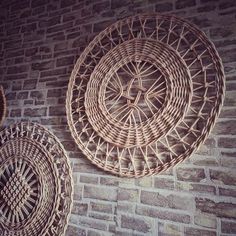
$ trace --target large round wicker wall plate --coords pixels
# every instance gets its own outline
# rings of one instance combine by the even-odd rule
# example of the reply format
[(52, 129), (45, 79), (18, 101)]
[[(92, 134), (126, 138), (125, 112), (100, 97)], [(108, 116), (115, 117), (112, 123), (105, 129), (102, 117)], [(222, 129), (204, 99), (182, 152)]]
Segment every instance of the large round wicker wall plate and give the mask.
[(68, 123), (74, 139), (82, 151), (92, 163), (105, 170), (121, 176), (138, 177), (155, 174), (179, 163), (191, 155), (207, 137), (219, 113), (224, 98), (224, 75), (222, 63), (214, 46), (205, 35), (195, 26), (185, 20), (173, 16), (152, 14), (154, 15), (139, 15), (121, 20), (107, 28), (95, 37), (78, 59), (70, 78), (66, 103)]
[(4, 87), (0, 86), (0, 124), (1, 126), (5, 118), (6, 110), (6, 100), (3, 88)]
[(9, 236), (13, 235), (24, 236), (39, 236), (43, 235), (54, 236), (59, 236), (64, 235), (72, 205), (72, 176), (68, 159), (65, 151), (63, 147), (55, 136), (43, 127), (37, 124), (29, 123), (20, 123), (8, 127), (0, 132), (0, 227), (0, 235)]

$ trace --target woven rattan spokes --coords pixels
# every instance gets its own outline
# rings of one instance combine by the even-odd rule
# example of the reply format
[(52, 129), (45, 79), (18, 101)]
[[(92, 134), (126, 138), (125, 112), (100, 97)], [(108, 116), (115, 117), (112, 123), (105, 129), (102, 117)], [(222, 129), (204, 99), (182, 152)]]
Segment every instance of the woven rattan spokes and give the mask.
[(78, 60), (72, 73), (68, 89), (67, 106), (67, 112), (68, 122), (74, 139), (83, 152), (94, 164), (103, 169), (122, 176), (133, 177), (155, 174), (182, 161), (192, 153), (204, 141), (211, 129), (219, 112), (223, 100), (224, 90), (224, 75), (221, 61), (213, 45), (201, 31), (186, 21), (173, 16), (159, 15), (138, 15), (117, 22), (100, 33), (88, 46)]
[(72, 201), (72, 180), (70, 168), (66, 154), (62, 146), (56, 138), (56, 137), (40, 125), (29, 123), (20, 123), (4, 129), (0, 133), (1, 140), (0, 151), (0, 232), (4, 235), (34, 236), (45, 235), (64, 235), (65, 230), (69, 215)]
[(3, 88), (4, 87), (0, 86), (0, 125), (2, 124), (4, 119), (5, 119), (6, 109), (6, 100)]
[[(147, 145), (165, 134), (178, 123), (189, 104), (191, 93), (190, 79), (185, 65), (177, 54), (172, 49), (167, 47), (163, 44), (152, 40), (140, 39), (136, 39), (124, 42), (107, 53), (100, 61), (92, 74), (87, 86), (87, 90), (85, 96), (85, 111), (90, 123), (97, 132), (107, 141), (122, 147), (138, 147)], [(163, 60), (167, 62), (165, 68), (161, 63)], [(164, 118), (168, 123), (163, 123)], [(160, 125), (159, 129), (156, 128)]]

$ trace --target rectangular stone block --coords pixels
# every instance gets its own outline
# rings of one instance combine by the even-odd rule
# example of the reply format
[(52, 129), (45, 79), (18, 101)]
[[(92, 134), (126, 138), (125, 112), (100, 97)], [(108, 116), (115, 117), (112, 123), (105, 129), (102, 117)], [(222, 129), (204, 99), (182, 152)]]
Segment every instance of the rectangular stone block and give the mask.
[(219, 189), (219, 193), (221, 196), (225, 196), (232, 197), (236, 198), (236, 189), (233, 189), (221, 187)]
[(27, 99), (28, 97), (29, 92), (27, 91), (23, 91), (25, 92), (18, 92), (17, 97), (17, 99)]
[(58, 75), (65, 75), (66, 73), (66, 68), (57, 68), (59, 69), (48, 70), (50, 71), (45, 71), (41, 72), (41, 77), (46, 77)]
[(233, 91), (228, 91), (225, 96), (224, 105), (225, 107), (229, 107), (236, 106), (236, 93)]
[(120, 214), (121, 213), (125, 213), (134, 214), (135, 212), (135, 203), (120, 201), (119, 201), (116, 208), (118, 213)]
[(228, 1), (224, 1), (219, 4), (219, 9), (222, 10), (229, 8), (235, 7), (236, 6), (236, 2), (233, 0), (226, 0)]
[(54, 98), (52, 97), (56, 98), (61, 97), (62, 93), (62, 89), (49, 89), (47, 92), (47, 98)]
[(32, 91), (30, 92), (30, 96), (28, 97), (39, 100), (43, 100), (45, 97), (44, 91), (42, 90), (38, 90), (40, 91)]
[(213, 231), (202, 229), (190, 227), (185, 227), (184, 231), (186, 236), (188, 235), (195, 236), (216, 236), (216, 231)]
[(21, 117), (21, 109), (12, 109), (10, 112), (10, 117)]
[(215, 186), (210, 185), (206, 184), (193, 183), (185, 182), (177, 182), (176, 185), (176, 189), (178, 190), (190, 192), (202, 193), (214, 195), (216, 194), (216, 190)]
[(180, 9), (194, 6), (196, 5), (196, 1), (194, 0), (177, 0), (176, 3), (176, 9)]
[(109, 221), (112, 222), (114, 221), (112, 220), (114, 220), (112, 215), (105, 214), (103, 213), (91, 212), (87, 215), (90, 217), (95, 219), (102, 220), (109, 222)]
[(217, 222), (216, 217), (212, 216), (207, 215), (209, 214), (202, 214), (198, 213), (198, 214), (194, 216), (194, 222), (196, 225), (208, 228), (216, 229), (217, 227)]
[(6, 51), (5, 59), (6, 58), (15, 58), (15, 57), (24, 55), (24, 49), (20, 49), (18, 50), (10, 50)]
[(4, 49), (19, 49), (21, 47), (22, 41), (17, 39), (18, 40), (13, 40), (5, 42), (3, 46)]
[(150, 207), (137, 205), (136, 212), (137, 214), (149, 217), (157, 218), (170, 221), (183, 223), (187, 224), (190, 223), (190, 216), (184, 213), (178, 213), (171, 211), (165, 210), (161, 210), (158, 208), (154, 207)]
[(47, 107), (42, 107), (40, 108), (26, 108), (24, 111), (24, 116), (31, 117), (37, 117), (46, 116), (47, 114)]
[(111, 9), (115, 9), (126, 6), (127, 7), (130, 3), (130, 1), (128, 0), (118, 0), (120, 1), (115, 0), (111, 0)]
[(114, 186), (118, 186), (119, 184), (119, 182), (117, 178), (112, 178), (105, 176), (107, 177), (100, 177), (100, 183), (101, 185)]
[(177, 209), (188, 210), (192, 208), (193, 200), (188, 197), (181, 197), (176, 194), (165, 194), (165, 195), (158, 192), (155, 192), (141, 191), (141, 195), (140, 199), (141, 203), (154, 206), (158, 206), (163, 207)]
[(204, 198), (197, 198), (195, 199), (196, 205), (196, 209), (201, 211), (202, 212), (209, 213), (221, 218), (229, 218), (236, 219), (236, 204), (227, 202), (216, 202), (210, 199)]
[(73, 202), (72, 214), (81, 215), (87, 215), (88, 208), (88, 204), (85, 203)]
[(90, 205), (92, 211), (103, 212), (103, 213), (107, 213), (111, 214), (113, 212), (113, 208), (112, 204), (107, 204), (99, 202), (91, 202)]
[(221, 232), (224, 233), (235, 235), (236, 235), (236, 222), (224, 221), (223, 219), (221, 222)]
[(41, 71), (51, 69), (53, 69), (54, 63), (54, 61), (50, 60), (46, 61), (45, 61), (34, 63), (32, 63), (31, 68), (33, 70), (37, 70)]
[(38, 47), (32, 47), (34, 48), (29, 48), (25, 50), (25, 56), (29, 57), (30, 56), (34, 56), (38, 51)]
[(90, 176), (81, 175), (80, 178), (80, 182), (83, 183), (97, 184), (98, 182), (98, 177)]
[(118, 191), (118, 201), (124, 201), (137, 202), (139, 198), (139, 190), (137, 189), (120, 188), (119, 188)]
[(38, 1), (33, 1), (31, 4), (31, 5), (33, 8), (41, 6), (46, 4), (49, 2), (46, 0), (36, 0)]
[(15, 74), (7, 75), (6, 74), (5, 79), (9, 81), (16, 80), (22, 80), (27, 78), (28, 76), (28, 74), (26, 73), (22, 73), (24, 74)]
[(232, 185), (236, 186), (236, 174), (235, 170), (210, 170), (210, 177), (212, 181), (220, 184), (231, 185)]
[(7, 74), (15, 74), (27, 72), (29, 68), (27, 65), (23, 65), (19, 66), (11, 66), (7, 68)]
[(198, 7), (197, 10), (199, 13), (205, 13), (213, 11), (217, 8), (217, 5), (209, 4), (211, 5), (201, 6), (203, 7)]
[(23, 89), (26, 90), (31, 90), (36, 88), (37, 83), (37, 79), (27, 79), (29, 80), (25, 80), (23, 85)]
[(66, 56), (68, 57), (64, 57), (57, 59), (56, 64), (57, 67), (64, 66), (73, 65), (74, 61), (74, 56)]
[(82, 198), (83, 190), (83, 186), (81, 185), (75, 184), (74, 187), (74, 192), (73, 199), (76, 200), (81, 200)]
[(177, 179), (183, 181), (196, 182), (200, 182), (201, 180), (205, 179), (205, 174), (204, 169), (200, 168), (181, 167), (180, 169), (180, 167), (176, 169), (177, 177)]
[(110, 5), (110, 1), (101, 1), (99, 2), (98, 2), (94, 4), (92, 9), (94, 13), (99, 13), (105, 10), (105, 9), (109, 9)]
[(148, 233), (151, 229), (151, 222), (146, 219), (136, 217), (132, 216), (133, 217), (129, 216), (123, 215), (121, 217), (121, 227), (124, 228), (130, 229), (141, 232), (146, 233)]
[(236, 138), (232, 137), (222, 137), (218, 139), (218, 146), (221, 148), (235, 148), (236, 146)]
[(94, 219), (90, 218), (81, 218), (79, 221), (79, 223), (80, 225), (85, 227), (90, 228), (106, 231), (107, 230), (107, 226), (105, 221), (98, 221)]
[[(22, 88), (22, 81), (13, 81), (12, 86), (12, 91), (15, 91), (23, 89)], [(2, 85), (4, 88), (5, 89), (6, 89), (3, 83)]]
[(61, 3), (61, 8), (67, 7), (75, 4), (77, 2), (74, 0), (62, 0)]
[(53, 33), (65, 30), (66, 29), (71, 28), (73, 26), (73, 22), (69, 22), (62, 24), (53, 26), (47, 29), (47, 34), (52, 33)]
[(165, 12), (173, 10), (173, 3), (171, 2), (166, 2), (162, 3), (156, 4), (155, 8), (157, 12)]
[(235, 120), (226, 120), (228, 121), (223, 121), (217, 122), (212, 132), (212, 133), (220, 135), (232, 135), (236, 134), (236, 124)]
[(154, 187), (160, 189), (166, 189), (173, 190), (174, 188), (174, 181), (171, 179), (156, 177), (154, 180)]
[(69, 236), (76, 236), (74, 235), (79, 236), (86, 236), (86, 230), (75, 226), (69, 225), (66, 231), (66, 235)]
[(66, 111), (64, 106), (52, 106), (50, 107), (49, 108), (49, 116), (64, 116), (66, 115)]
[(31, 24), (23, 25), (21, 28), (21, 33), (29, 33), (36, 30), (37, 28), (37, 24), (35, 23), (29, 23)]
[(89, 230), (88, 231), (87, 236), (102, 236), (102, 233), (97, 231)]
[(117, 199), (117, 193), (116, 189), (111, 188), (97, 187), (85, 185), (84, 188), (84, 198), (98, 199), (101, 200), (112, 201), (116, 201)]

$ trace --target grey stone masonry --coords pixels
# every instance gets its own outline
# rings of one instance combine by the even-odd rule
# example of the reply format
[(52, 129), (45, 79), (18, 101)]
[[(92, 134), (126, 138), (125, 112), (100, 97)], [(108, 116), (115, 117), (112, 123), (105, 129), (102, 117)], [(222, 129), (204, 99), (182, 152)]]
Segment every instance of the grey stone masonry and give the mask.
[[(4, 122), (4, 126), (23, 120), (28, 120), (41, 123), (50, 129), (60, 139), (68, 153), (73, 171), (74, 187), (74, 203), (66, 236), (109, 236), (113, 235), (132, 236), (228, 236), (236, 235), (236, 91), (236, 0), (230, 0), (17, 0), (1, 0), (0, 5), (0, 82), (4, 87), (7, 99), (7, 118)], [(66, 92), (70, 75), (74, 65), (81, 53), (96, 34), (119, 19), (139, 13), (152, 13), (157, 12), (177, 15), (184, 18), (197, 25), (214, 43), (223, 62), (226, 76), (226, 90), (224, 106), (214, 129), (209, 137), (196, 153), (183, 163), (157, 176), (134, 179), (119, 178), (102, 171), (91, 164), (83, 155), (76, 145), (72, 138), (67, 124), (65, 106)]]

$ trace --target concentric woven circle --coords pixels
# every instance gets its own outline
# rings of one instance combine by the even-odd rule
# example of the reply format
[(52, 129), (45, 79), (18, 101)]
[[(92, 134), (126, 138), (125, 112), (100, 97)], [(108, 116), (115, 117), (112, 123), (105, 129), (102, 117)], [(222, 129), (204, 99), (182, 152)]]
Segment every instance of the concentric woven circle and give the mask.
[(189, 22), (173, 16), (163, 15), (139, 15), (121, 20), (107, 28), (94, 38), (78, 59), (70, 79), (67, 96), (67, 115), (69, 127), (76, 142), (87, 158), (99, 167), (103, 169), (122, 176), (137, 177), (158, 173), (182, 161), (194, 152), (206, 138), (212, 127), (218, 114), (223, 101), (224, 91), (224, 75), (222, 63), (213, 45), (202, 32)]
[(64, 235), (72, 203), (72, 179), (71, 172), (67, 157), (64, 149), (55, 136), (40, 125), (29, 123), (20, 123), (4, 129), (0, 133), (1, 140), (0, 149), (0, 231), (4, 236), (17, 235), (27, 236), (52, 235)]
[[(190, 76), (185, 65), (180, 58), (171, 48), (167, 48), (161, 43), (151, 40), (136, 39), (124, 42), (107, 53), (100, 61), (92, 74), (87, 86), (87, 91), (85, 95), (85, 109), (89, 122), (93, 127), (106, 141), (122, 147), (145, 146), (166, 133), (171, 128), (176, 125), (177, 121), (181, 118), (189, 103), (191, 92)], [(163, 76), (167, 80), (163, 88), (158, 91), (153, 90)], [(157, 91), (161, 99), (163, 98), (163, 105), (159, 100), (156, 106), (161, 105), (159, 109), (152, 105), (156, 102), (155, 97)], [(127, 76), (123, 82), (119, 75), (119, 71), (123, 70)], [(106, 102), (108, 97), (116, 102), (109, 105), (110, 101)], [(166, 60), (168, 64), (163, 67), (161, 63), (162, 60)], [(163, 124), (163, 120), (168, 120), (168, 123)], [(135, 70), (137, 65), (141, 72)], [(125, 67), (129, 68), (131, 71), (126, 71)], [(151, 75), (155, 76), (150, 82)], [(145, 81), (149, 76), (149, 82)], [(127, 67), (130, 62), (131, 68)], [(132, 47), (134, 43), (137, 47)], [(164, 67), (168, 67), (168, 72)], [(172, 109), (167, 109), (170, 105)], [(165, 92), (163, 97), (160, 95)], [(148, 110), (144, 110), (147, 106)], [(150, 113), (150, 118), (147, 114)]]

